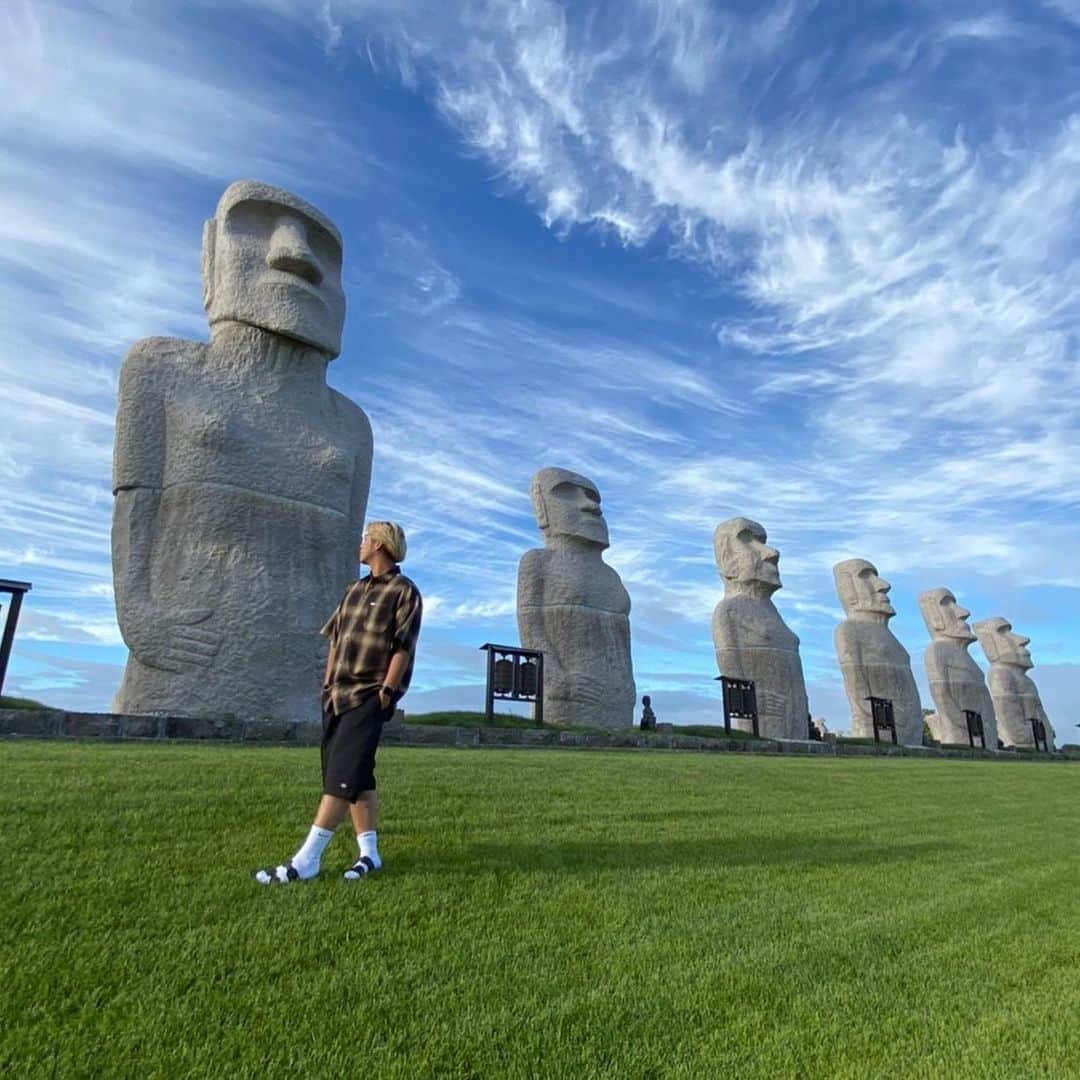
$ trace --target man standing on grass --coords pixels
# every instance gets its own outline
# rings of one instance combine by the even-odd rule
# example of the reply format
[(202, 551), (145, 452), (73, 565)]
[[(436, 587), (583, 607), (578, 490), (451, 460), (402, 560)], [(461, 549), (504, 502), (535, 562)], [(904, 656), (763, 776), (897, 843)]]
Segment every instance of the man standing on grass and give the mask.
[(402, 528), (394, 522), (370, 523), (361, 540), (358, 560), (369, 568), (369, 574), (349, 586), (340, 604), (320, 632), (330, 640), (322, 692), (323, 736), (321, 744), (323, 795), (307, 838), (291, 859), (273, 868), (257, 870), (253, 876), (261, 884), (284, 884), (317, 876), (322, 853), (348, 810), (357, 836), (360, 856), (343, 877), (355, 881), (383, 865), (377, 851), (375, 757), (382, 729), (410, 684), (422, 613), (422, 598), (416, 585), (401, 573), (398, 564), (405, 557), (406, 541)]

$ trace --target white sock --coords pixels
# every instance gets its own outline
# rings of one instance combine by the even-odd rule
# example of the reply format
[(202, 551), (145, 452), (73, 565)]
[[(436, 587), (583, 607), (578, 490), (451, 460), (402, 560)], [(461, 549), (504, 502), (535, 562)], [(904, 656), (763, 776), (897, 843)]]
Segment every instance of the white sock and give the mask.
[(290, 871), (294, 872), (294, 877), (304, 880), (318, 876), (321, 857), (334, 832), (313, 825), (305, 841), (287, 864), (283, 863), (269, 870), (265, 869), (256, 871), (254, 877), (261, 884), (288, 883), (290, 879)]
[(363, 833), (357, 834), (357, 840), (360, 857), (369, 857), (377, 870), (382, 865), (377, 848), (377, 834), (375, 830), (370, 830)]
[(292, 863), (302, 879), (313, 877), (319, 872), (321, 857), (324, 850), (333, 836), (333, 831), (313, 825), (309, 831), (307, 838), (292, 858)]

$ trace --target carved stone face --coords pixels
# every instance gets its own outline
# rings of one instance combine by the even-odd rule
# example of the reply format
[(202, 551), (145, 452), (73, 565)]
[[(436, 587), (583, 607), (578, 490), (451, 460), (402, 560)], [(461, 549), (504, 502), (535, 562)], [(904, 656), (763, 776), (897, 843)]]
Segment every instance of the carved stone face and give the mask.
[(920, 609), (933, 640), (952, 640), (967, 643), (975, 642), (975, 637), (966, 621), (971, 613), (958, 604), (953, 593), (944, 587), (925, 591), (919, 595)]
[(995, 617), (977, 622), (973, 628), (988, 660), (992, 663), (1004, 663), (1027, 670), (1034, 666), (1027, 648), (1030, 639), (1013, 632), (1011, 624), (1003, 618)]
[(577, 538), (606, 549), (609, 545), (608, 529), (600, 507), (600, 495), (594, 484), (583, 476), (559, 468), (546, 468), (534, 475), (531, 487), (531, 498), (538, 525), (546, 536), (567, 536)]
[(717, 526), (714, 532), (714, 554), (721, 575), (725, 580), (742, 584), (756, 583), (765, 587), (771, 592), (781, 588), (778, 566), (779, 552), (766, 544), (767, 534), (759, 523), (740, 517), (731, 519)]
[(251, 181), (241, 181), (229, 186), (220, 200), (215, 217), (205, 224), (203, 242), (203, 271), (204, 301), (211, 325), (224, 320), (234, 320), (287, 336), (336, 357), (339, 353), (346, 305), (341, 281), (342, 247), (339, 234), (327, 217), (291, 193)]
[(838, 594), (846, 614), (850, 617), (859, 612), (881, 615), (888, 617), (895, 615), (895, 610), (887, 597), (892, 585), (879, 576), (876, 566), (866, 560), (850, 559), (834, 565), (834, 578)]

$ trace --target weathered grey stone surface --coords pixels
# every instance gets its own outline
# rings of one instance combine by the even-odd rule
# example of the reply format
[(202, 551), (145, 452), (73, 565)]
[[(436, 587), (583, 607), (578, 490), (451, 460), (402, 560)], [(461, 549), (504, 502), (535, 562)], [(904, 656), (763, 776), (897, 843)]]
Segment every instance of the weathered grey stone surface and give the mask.
[(942, 743), (965, 744), (969, 741), (964, 709), (979, 712), (982, 717), (986, 748), (997, 748), (997, 731), (993, 704), (982, 671), (967, 650), (976, 639), (967, 622), (970, 612), (959, 606), (953, 593), (945, 588), (934, 588), (919, 595), (920, 609), (932, 639), (925, 653), (925, 668), (936, 710), (926, 721), (934, 738)]
[(370, 482), (372, 437), (366, 414), (326, 384), (327, 363), (339, 353), (345, 303), (341, 282), (341, 239), (331, 221), (290, 192), (242, 180), (228, 188), (204, 230), (202, 260), (204, 302), (210, 321), (210, 343), (164, 338), (144, 339), (131, 348), (121, 369), (113, 468), (113, 567), (119, 627), (131, 653), (112, 708), (119, 712), (267, 719), (316, 719), (325, 646), (317, 632), (353, 575)]
[(1053, 749), (1055, 733), (1047, 717), (1036, 685), (1026, 673), (1033, 665), (1028, 646), (1030, 639), (1013, 632), (1011, 624), (999, 616), (974, 623), (973, 629), (990, 665), (987, 681), (994, 706), (998, 735), (1006, 746), (1034, 747), (1031, 718), (1040, 719), (1045, 726), (1048, 746)]
[(518, 576), (517, 617), (522, 647), (544, 651), (544, 722), (555, 724), (581, 724), (608, 727), (632, 727), (635, 693), (630, 646), (630, 599), (616, 571), (603, 561), (602, 552), (609, 546), (608, 529), (600, 508), (600, 496), (594, 484), (583, 476), (559, 468), (545, 468), (534, 474), (530, 498), (546, 547), (527, 551), (520, 561)]
[(874, 733), (869, 696), (892, 701), (897, 740), (902, 745), (917, 746), (922, 745), (922, 713), (918, 690), (911, 670), (910, 655), (887, 626), (895, 611), (888, 597), (891, 585), (880, 577), (874, 564), (864, 559), (849, 559), (833, 566), (836, 588), (847, 618), (835, 629), (834, 642), (852, 717), (852, 736), (872, 738)]
[[(778, 568), (779, 552), (766, 545), (766, 532), (760, 524), (738, 516), (718, 525), (714, 533), (714, 554), (725, 588), (725, 596), (713, 611), (712, 632), (719, 672), (726, 676), (754, 681), (761, 736), (773, 739), (806, 740), (808, 729), (808, 704), (797, 636), (787, 627), (770, 598), (781, 586)], [(734, 725), (748, 731), (753, 728), (749, 721), (733, 720)]]

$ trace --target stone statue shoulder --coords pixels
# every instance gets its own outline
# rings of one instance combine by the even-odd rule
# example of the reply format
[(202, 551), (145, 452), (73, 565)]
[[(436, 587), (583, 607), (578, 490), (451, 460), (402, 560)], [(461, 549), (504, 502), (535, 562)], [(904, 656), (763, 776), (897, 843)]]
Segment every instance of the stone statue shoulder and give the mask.
[(837, 625), (834, 631), (834, 643), (837, 653), (842, 657), (849, 657), (853, 659), (857, 656), (861, 639), (857, 629), (851, 619), (846, 619)]
[(924, 664), (928, 678), (932, 679), (944, 677), (944, 673), (947, 666), (949, 654), (955, 651), (956, 646), (944, 641), (930, 640), (924, 652)]
[(910, 665), (910, 655), (899, 640), (886, 624), (876, 622), (855, 620), (848, 618), (837, 626), (834, 635), (836, 651), (842, 662), (898, 666), (905, 667)]
[(124, 357), (120, 370), (113, 465), (113, 490), (161, 486), (165, 463), (165, 403), (185, 369), (197, 364), (207, 349), (206, 343), (167, 337), (149, 337), (136, 342)]
[(629, 596), (616, 571), (601, 560), (582, 561), (578, 555), (550, 548), (528, 550), (519, 562), (518, 585), (518, 607), (576, 606), (626, 617), (631, 609)]
[(147, 402), (163, 395), (174, 386), (177, 379), (187, 369), (195, 367), (206, 353), (208, 345), (202, 342), (170, 337), (148, 337), (133, 344), (122, 360), (119, 379), (118, 412), (122, 413), (127, 406), (144, 409)]
[(171, 337), (156, 336), (142, 339), (134, 343), (125, 355), (121, 367), (121, 394), (125, 383), (137, 382), (140, 387), (158, 382), (166, 386), (177, 369), (197, 362), (209, 347), (203, 342)]
[(714, 611), (712, 624), (714, 641), (717, 647), (738, 648), (770, 648), (792, 651), (798, 650), (799, 639), (784, 622), (774, 604), (770, 600), (747, 596), (738, 596), (718, 602)]
[(932, 681), (981, 682), (983, 678), (982, 671), (962, 643), (951, 641), (933, 641), (928, 645), (925, 655), (925, 665), (928, 678)]
[(518, 573), (518, 608), (537, 607), (543, 605), (544, 591), (544, 583), (547, 553), (545, 549), (530, 549), (525, 552), (520, 559)]
[(341, 430), (355, 432), (358, 442), (358, 448), (366, 447), (370, 448), (373, 444), (372, 430), (369, 418), (363, 409), (354, 401), (340, 392), (332, 388), (328, 388), (331, 407), (340, 421)]
[(1036, 692), (1034, 682), (1020, 669), (1011, 665), (1000, 663), (991, 663), (987, 677), (987, 683), (992, 692), (1010, 695), (1022, 695)]

